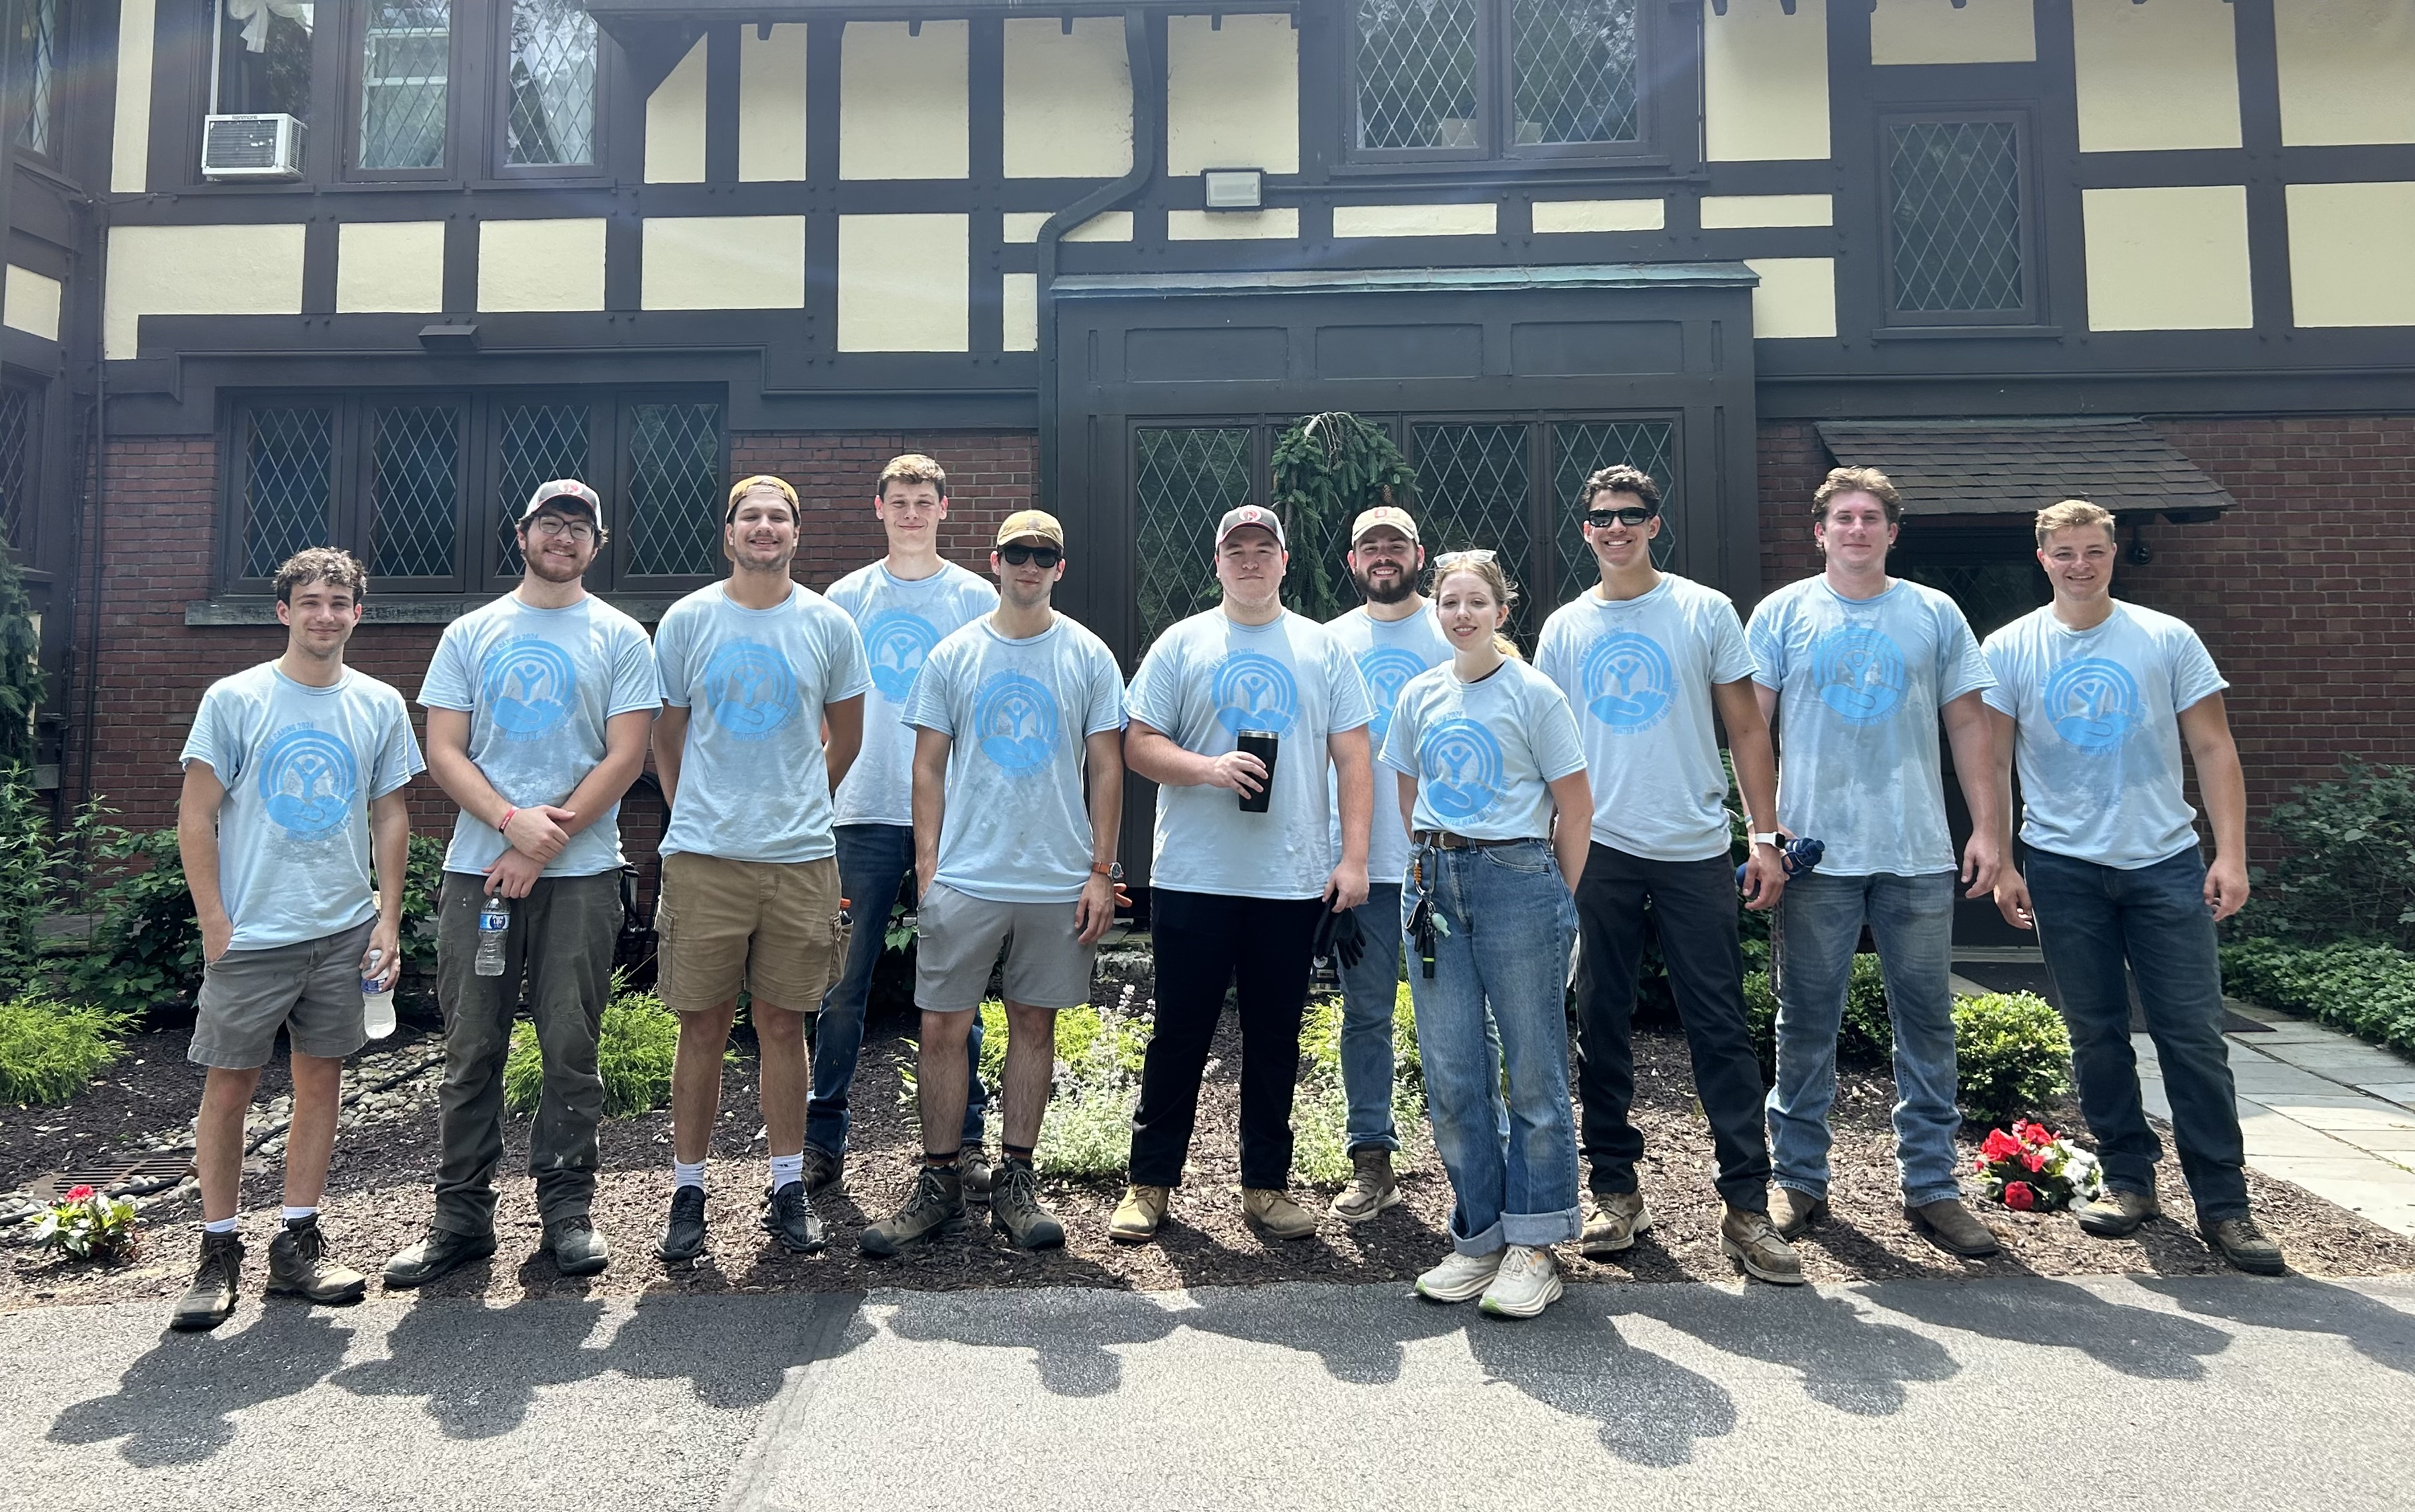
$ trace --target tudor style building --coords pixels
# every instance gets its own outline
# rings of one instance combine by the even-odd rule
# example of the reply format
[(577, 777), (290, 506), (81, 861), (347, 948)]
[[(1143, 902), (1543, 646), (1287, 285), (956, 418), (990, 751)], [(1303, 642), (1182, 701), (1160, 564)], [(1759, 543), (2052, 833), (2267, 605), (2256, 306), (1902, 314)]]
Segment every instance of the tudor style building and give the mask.
[[(970, 562), (998, 514), (1035, 502), (1063, 516), (1075, 549), (1059, 602), (1127, 656), (1205, 598), (1209, 522), (1265, 489), (1269, 445), (1289, 417), (1344, 407), (1395, 426), (1433, 537), (1501, 546), (1542, 609), (1590, 577), (1568, 503), (1585, 472), (1622, 459), (1651, 468), (1670, 492), (1670, 561), (1744, 600), (1812, 567), (1805, 502), (1833, 461), (1887, 466), (1912, 497), (1899, 569), (1953, 591), (1985, 627), (2044, 595), (2025, 555), (2028, 511), (2077, 492), (2122, 516), (2126, 593), (2194, 619), (2226, 666), (2258, 808), (2348, 752), (2404, 759), (2415, 639), (2415, 0), (3, 0), (11, 131), (0, 515), (44, 599), (63, 787), (104, 796), (136, 824), (168, 821), (175, 746), (204, 682), (274, 646), (265, 575), (293, 547), (328, 541), (361, 552), (375, 576), (356, 660), (412, 691), (441, 625), (514, 574), (507, 513), (537, 479), (576, 472), (607, 491), (615, 535), (593, 581), (642, 619), (716, 573), (717, 489), (734, 472), (789, 476), (815, 509), (803, 571), (819, 587), (879, 550), (863, 495), (880, 459), (908, 447), (939, 456), (956, 482), (950, 547)], [(269, 177), (204, 170), (208, 121), (288, 116), (254, 145)]]

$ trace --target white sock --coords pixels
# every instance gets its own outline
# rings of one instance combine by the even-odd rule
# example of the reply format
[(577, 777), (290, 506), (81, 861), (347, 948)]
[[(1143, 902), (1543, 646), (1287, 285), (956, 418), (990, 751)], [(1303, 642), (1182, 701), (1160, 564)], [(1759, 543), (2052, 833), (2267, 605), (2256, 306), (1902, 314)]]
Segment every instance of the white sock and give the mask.
[(704, 1189), (706, 1161), (683, 1162), (675, 1159), (673, 1164), (675, 1187), (694, 1187), (700, 1190)]
[(239, 1216), (214, 1220), (205, 1220), (202, 1225), (203, 1232), (214, 1234), (228, 1234), (235, 1232), (239, 1226)]
[(772, 1190), (776, 1192), (789, 1183), (802, 1181), (803, 1157), (801, 1151), (791, 1155), (773, 1155), (769, 1158), (770, 1184)]
[(315, 1218), (319, 1209), (315, 1205), (308, 1206), (296, 1206), (288, 1205), (281, 1207), (281, 1219), (288, 1223), (300, 1220)]

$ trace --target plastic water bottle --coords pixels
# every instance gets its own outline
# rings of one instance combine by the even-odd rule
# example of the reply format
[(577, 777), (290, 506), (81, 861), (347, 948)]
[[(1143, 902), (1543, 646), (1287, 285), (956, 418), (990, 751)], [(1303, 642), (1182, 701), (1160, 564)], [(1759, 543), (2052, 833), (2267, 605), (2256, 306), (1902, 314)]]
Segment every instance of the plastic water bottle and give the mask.
[(510, 924), (509, 902), (499, 895), (491, 894), (485, 899), (479, 918), (479, 938), (473, 967), (475, 975), (499, 978), (504, 971), (506, 936)]
[(370, 1039), (382, 1039), (390, 1036), (398, 1026), (394, 1008), (394, 991), (392, 985), (381, 986), (379, 980), (382, 972), (382, 951), (373, 950), (368, 956), (368, 969), (361, 981), (366, 1032)]

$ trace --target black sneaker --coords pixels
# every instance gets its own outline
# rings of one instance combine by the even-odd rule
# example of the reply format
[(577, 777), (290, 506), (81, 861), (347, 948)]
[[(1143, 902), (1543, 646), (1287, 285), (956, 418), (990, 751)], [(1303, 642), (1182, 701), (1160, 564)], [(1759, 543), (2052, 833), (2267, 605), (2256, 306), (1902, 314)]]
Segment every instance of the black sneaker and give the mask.
[(937, 1234), (952, 1235), (961, 1233), (967, 1220), (961, 1178), (956, 1169), (925, 1167), (921, 1171), (909, 1201), (894, 1217), (866, 1226), (859, 1235), (860, 1249), (866, 1255), (883, 1258), (896, 1255), (904, 1246)]
[(706, 1238), (705, 1192), (701, 1187), (682, 1185), (675, 1188), (666, 1229), (657, 1246), (658, 1258), (668, 1263), (691, 1263), (703, 1250)]
[(1061, 1247), (1067, 1237), (1062, 1223), (1041, 1204), (1036, 1173), (1030, 1163), (1011, 1158), (999, 1165), (991, 1197), (992, 1224), (1020, 1249), (1034, 1250)]
[(774, 1191), (768, 1191), (761, 1220), (763, 1229), (790, 1252), (810, 1253), (823, 1249), (826, 1243), (823, 1226), (809, 1203), (807, 1186), (802, 1180), (790, 1182)]
[(367, 1277), (326, 1258), (324, 1239), (314, 1216), (286, 1221), (269, 1247), (269, 1280), (265, 1289), (268, 1294), (299, 1295), (317, 1305), (345, 1305), (359, 1302), (366, 1294)]
[(238, 1274), (246, 1251), (237, 1233), (215, 1234), (203, 1231), (201, 1256), (192, 1285), (174, 1309), (170, 1326), (178, 1331), (204, 1331), (215, 1328), (231, 1315), (236, 1301)]
[(482, 1235), (470, 1235), (432, 1227), (422, 1241), (393, 1255), (384, 1265), (382, 1275), (387, 1288), (408, 1289), (423, 1285), (473, 1261), (494, 1253), (497, 1242), (491, 1232)]
[(567, 1278), (598, 1274), (609, 1266), (609, 1246), (588, 1214), (576, 1214), (545, 1227), (542, 1245), (551, 1253), (559, 1271)]

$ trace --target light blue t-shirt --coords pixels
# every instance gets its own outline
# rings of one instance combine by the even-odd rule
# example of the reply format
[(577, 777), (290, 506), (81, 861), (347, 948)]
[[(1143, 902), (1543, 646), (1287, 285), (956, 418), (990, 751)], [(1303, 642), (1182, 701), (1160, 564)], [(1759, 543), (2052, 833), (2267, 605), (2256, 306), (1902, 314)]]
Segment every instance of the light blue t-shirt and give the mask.
[(862, 641), (850, 618), (821, 596), (797, 584), (782, 605), (755, 611), (733, 604), (720, 583), (686, 595), (666, 612), (657, 627), (655, 649), (668, 704), (691, 710), (671, 816), (658, 851), (663, 855), (692, 852), (740, 861), (788, 863), (823, 859), (835, 854), (822, 733), (824, 706), (862, 695), (871, 686)]
[(1847, 599), (1817, 576), (1778, 590), (1757, 607), (1747, 629), (1757, 681), (1778, 692), (1779, 823), (1794, 835), (1819, 837), (1826, 846), (1820, 871), (1838, 876), (1925, 876), (1957, 869), (1943, 802), (1940, 710), (1954, 698), (1992, 686), (1994, 680), (1961, 611), (1945, 593), (1901, 579), (1869, 600)]
[(884, 561), (876, 561), (838, 578), (826, 592), (827, 599), (849, 614), (862, 636), (871, 681), (865, 707), (862, 748), (841, 784), (833, 804), (834, 823), (910, 826), (913, 734), (906, 722), (921, 670), (933, 649), (960, 627), (995, 610), (999, 597), (992, 583), (952, 562), (928, 577), (909, 581), (892, 576)]
[(1234, 751), (1241, 729), (1270, 731), (1280, 738), (1268, 813), (1242, 813), (1235, 790), (1205, 785), (1159, 787), (1151, 885), (1175, 891), (1274, 899), (1320, 897), (1336, 862), (1328, 737), (1369, 725), (1373, 713), (1355, 663), (1327, 628), (1288, 611), (1265, 626), (1237, 624), (1218, 606), (1172, 625), (1151, 645), (1131, 683), (1127, 715), (1165, 734), (1188, 751), (1212, 756)]
[(1739, 615), (1727, 596), (1686, 577), (1664, 574), (1657, 587), (1632, 600), (1606, 602), (1592, 589), (1551, 615), (1540, 636), (1535, 666), (1564, 692), (1574, 711), (1584, 745), (1594, 801), (1592, 840), (1631, 855), (1662, 861), (1698, 861), (1727, 854), (1729, 778), (1719, 756), (1711, 686), (1750, 679), (1753, 669)]
[(401, 695), (382, 681), (348, 667), (336, 684), (323, 688), (304, 686), (267, 662), (217, 681), (204, 694), (178, 763), (206, 762), (226, 790), (218, 816), (220, 891), (233, 926), (230, 949), (257, 950), (323, 938), (374, 918), (369, 804), (404, 786), (426, 767)]
[(2195, 630), (2181, 620), (2149, 609), (2118, 602), (2107, 621), (2088, 630), (2072, 630), (2045, 606), (1992, 633), (1983, 650), (1999, 682), (1985, 695), (1988, 706), (2013, 718), (2024, 808), (2023, 841), (2034, 848), (2120, 869), (2137, 869), (2162, 861), (2196, 846), (2195, 811), (2184, 801), (2178, 713), (2228, 687)]
[(1548, 677), (1516, 658), (1507, 658), (1496, 671), (1473, 683), (1462, 682), (1449, 665), (1434, 667), (1411, 680), (1399, 696), (1381, 759), (1387, 767), (1419, 779), (1413, 821), (1417, 831), (1447, 831), (1475, 840), (1550, 839), (1554, 804), (1547, 784), (1586, 768), (1585, 754), (1567, 697)]
[(951, 634), (925, 660), (908, 718), (908, 726), (935, 730), (952, 737), (936, 880), (968, 895), (997, 902), (1070, 903), (1078, 899), (1090, 875), (1094, 838), (1084, 796), (1085, 743), (1088, 736), (1120, 729), (1124, 725), (1121, 672), (1111, 651), (1092, 632), (1060, 614), (1049, 629), (1035, 637), (1005, 639), (986, 616)]
[[(1420, 672), (1451, 660), (1452, 651), (1431, 606), (1400, 621), (1377, 621), (1362, 607), (1346, 612), (1326, 625), (1358, 665), (1374, 713), (1370, 728), (1372, 750), (1379, 755), (1385, 746), (1395, 702), (1402, 686)], [(1404, 879), (1409, 853), (1406, 831), (1400, 818), (1396, 790), (1387, 772), (1375, 773), (1373, 809), (1369, 849), (1369, 876), (1373, 883), (1399, 883)], [(1329, 840), (1338, 857), (1341, 844), (1337, 799)]]
[[(591, 595), (565, 608), (534, 609), (510, 593), (448, 624), (428, 666), (418, 699), (425, 707), (470, 713), (469, 756), (497, 792), (515, 806), (561, 805), (605, 756), (605, 723), (620, 713), (658, 709), (662, 693), (652, 646), (638, 621)], [(541, 875), (582, 877), (618, 870), (622, 863), (616, 804), (571, 838)], [(458, 814), (443, 866), (454, 873), (483, 874), (507, 848), (502, 833), (463, 812)]]

